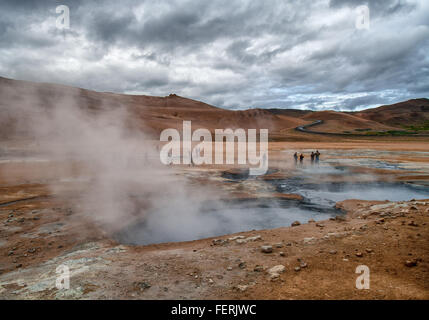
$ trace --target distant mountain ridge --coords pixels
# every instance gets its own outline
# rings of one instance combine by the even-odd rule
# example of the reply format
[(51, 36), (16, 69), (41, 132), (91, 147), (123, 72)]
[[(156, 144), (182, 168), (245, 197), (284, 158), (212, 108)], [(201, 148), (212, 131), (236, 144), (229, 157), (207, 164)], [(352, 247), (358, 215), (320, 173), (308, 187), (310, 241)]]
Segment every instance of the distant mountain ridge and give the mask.
[[(362, 134), (375, 135), (399, 132), (410, 134), (429, 133), (429, 127), (425, 130), (429, 119), (429, 99), (415, 99), (356, 112), (341, 112), (329, 110), (319, 111), (288, 109), (253, 109), (233, 111), (216, 107), (199, 101), (186, 98), (173, 94), (163, 97), (140, 95), (131, 95), (94, 91), (62, 85), (14, 80), (0, 77), (0, 136), (7, 137), (13, 132), (20, 132), (20, 128), (15, 126), (17, 117), (31, 117), (32, 110), (51, 110), (56, 104), (71, 101), (73, 105), (92, 114), (122, 107), (131, 115), (133, 125), (146, 132), (153, 134), (157, 134), (165, 128), (181, 128), (183, 120), (191, 120), (193, 128), (206, 128), (212, 131), (217, 128), (268, 128), (271, 135), (279, 139), (296, 136), (295, 128), (312, 123), (316, 120), (324, 120), (321, 124), (314, 127), (315, 131), (334, 133)], [(28, 105), (25, 112), (14, 115), (14, 110), (22, 109), (22, 105)]]

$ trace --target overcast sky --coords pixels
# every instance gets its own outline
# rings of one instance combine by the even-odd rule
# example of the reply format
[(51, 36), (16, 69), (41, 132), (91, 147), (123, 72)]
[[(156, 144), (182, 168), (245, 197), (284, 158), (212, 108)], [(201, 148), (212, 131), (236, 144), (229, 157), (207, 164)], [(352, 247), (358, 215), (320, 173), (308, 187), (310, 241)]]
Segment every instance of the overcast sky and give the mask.
[[(106, 91), (164, 96), (173, 93), (203, 101), (221, 107), (236, 109), (262, 107), (354, 110), (421, 97), (429, 97), (429, 0), (300, 0), (268, 0), (122, 1), (49, 1), (0, 0), (0, 76), (17, 79), (61, 83), (99, 91)], [(56, 7), (62, 4), (70, 7), (70, 30), (61, 30), (56, 27)], [(356, 28), (356, 7), (368, 4), (370, 12), (370, 30)]]

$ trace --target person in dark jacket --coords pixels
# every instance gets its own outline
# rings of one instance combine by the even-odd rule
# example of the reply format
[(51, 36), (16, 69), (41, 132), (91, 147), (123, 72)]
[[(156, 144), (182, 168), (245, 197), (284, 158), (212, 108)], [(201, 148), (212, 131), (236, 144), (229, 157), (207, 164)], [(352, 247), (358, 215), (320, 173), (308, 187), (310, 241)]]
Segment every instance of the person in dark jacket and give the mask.
[(317, 149), (315, 155), (316, 164), (317, 163), (318, 165), (319, 161), (320, 153)]

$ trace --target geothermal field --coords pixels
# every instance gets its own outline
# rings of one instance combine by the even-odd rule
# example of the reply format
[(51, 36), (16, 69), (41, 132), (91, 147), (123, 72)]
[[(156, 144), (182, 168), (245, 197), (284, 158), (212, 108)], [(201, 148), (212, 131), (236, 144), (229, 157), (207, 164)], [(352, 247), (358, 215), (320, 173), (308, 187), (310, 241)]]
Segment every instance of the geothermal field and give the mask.
[[(307, 111), (271, 109), (227, 110), (175, 95), (159, 97), (102, 93), (64, 86), (0, 78), (0, 298), (8, 299), (429, 299), (429, 114), (429, 99), (417, 99), (359, 112)], [(160, 141), (160, 133), (167, 128), (175, 128), (181, 135), (183, 121), (192, 121), (192, 129), (206, 128), (212, 133), (218, 128), (269, 129), (267, 155), (259, 160), (267, 164), (266, 173), (259, 175), (250, 175), (251, 164), (162, 164), (159, 153), (167, 142)], [(370, 269), (371, 290), (359, 290), (356, 285), (356, 268), (363, 265)], [(70, 288), (66, 290), (56, 287), (59, 265), (70, 269)], [(311, 161), (310, 154), (317, 151), (321, 154), (319, 161)], [(222, 157), (227, 155), (227, 148), (212, 149)], [(294, 158), (295, 153), (305, 155), (302, 163)]]

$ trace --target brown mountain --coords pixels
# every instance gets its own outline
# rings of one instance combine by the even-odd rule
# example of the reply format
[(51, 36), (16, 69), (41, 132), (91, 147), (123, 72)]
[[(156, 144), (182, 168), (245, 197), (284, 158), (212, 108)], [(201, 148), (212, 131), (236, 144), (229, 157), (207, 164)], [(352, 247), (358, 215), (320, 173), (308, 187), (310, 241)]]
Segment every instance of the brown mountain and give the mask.
[(384, 132), (398, 130), (404, 130), (405, 126), (423, 126), (429, 118), (429, 99), (417, 99), (358, 112), (347, 112), (325, 111), (315, 112), (306, 110), (262, 109), (252, 109), (240, 111), (235, 111), (218, 108), (205, 103), (171, 94), (165, 97), (157, 97), (141, 95), (130, 95), (98, 92), (62, 85), (13, 80), (0, 77), (0, 136), (7, 139), (13, 136), (25, 136), (25, 121), (34, 121), (46, 112), (46, 116), (59, 105), (81, 109), (91, 116), (107, 111), (118, 110), (126, 110), (131, 126), (135, 126), (144, 131), (156, 135), (166, 128), (181, 128), (183, 120), (191, 120), (193, 129), (206, 128), (212, 131), (217, 128), (269, 128), (271, 137), (278, 139), (294, 139), (307, 134), (294, 131), (296, 127), (310, 124), (317, 120), (323, 120), (321, 124), (308, 129), (312, 131), (335, 133), (361, 134), (368, 132)]

